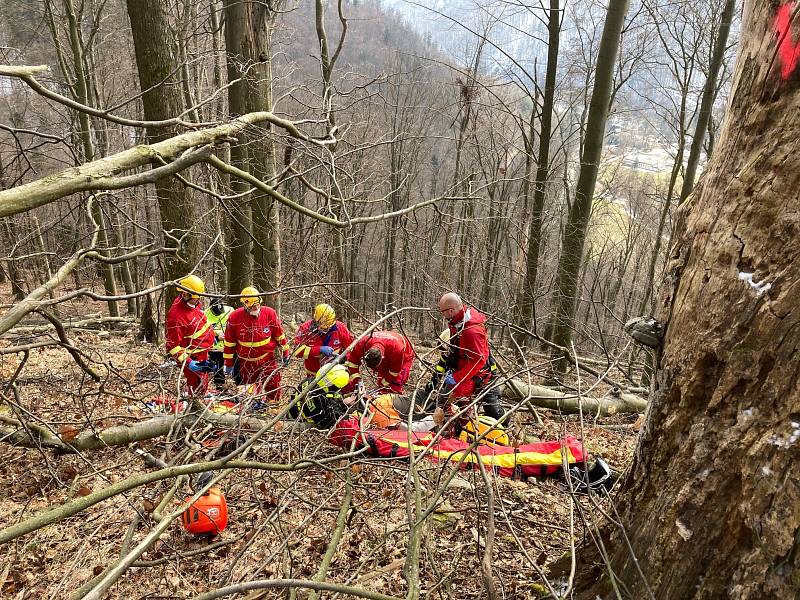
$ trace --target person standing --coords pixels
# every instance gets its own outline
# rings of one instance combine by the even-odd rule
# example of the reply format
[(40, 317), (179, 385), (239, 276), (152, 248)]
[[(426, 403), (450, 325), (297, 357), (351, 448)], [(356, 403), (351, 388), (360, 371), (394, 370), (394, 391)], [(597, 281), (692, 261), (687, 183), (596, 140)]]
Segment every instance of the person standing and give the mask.
[(208, 353), (214, 343), (214, 333), (201, 307), (200, 294), (205, 293), (205, 284), (197, 275), (189, 275), (178, 282), (179, 293), (168, 311), (165, 323), (166, 335), (166, 350), (170, 357), (182, 366), (188, 396), (205, 394), (208, 384), (208, 372), (212, 366), (208, 363)]
[(234, 309), (231, 306), (223, 304), (222, 298), (215, 298), (211, 300), (209, 308), (205, 312), (206, 317), (211, 325), (214, 333), (214, 344), (209, 353), (209, 361), (212, 365), (210, 373), (213, 378), (214, 384), (219, 388), (224, 385), (225, 379), (223, 354), (225, 329), (229, 318)]
[(275, 355), (278, 349), (284, 366), (288, 364), (289, 348), (280, 319), (274, 309), (262, 305), (258, 290), (253, 287), (245, 287), (241, 293), (241, 307), (234, 310), (229, 317), (225, 333), (223, 358), (225, 365), (225, 375), (233, 377), (237, 385), (248, 384), (260, 384), (268, 399), (279, 400), (281, 377)]
[(456, 293), (446, 293), (440, 299), (438, 305), (441, 315), (447, 320), (450, 333), (449, 345), (448, 366), (443, 382), (450, 389), (449, 396), (455, 400), (474, 396), (481, 398), (485, 415), (499, 420), (503, 413), (500, 403), (500, 394), (498, 388), (492, 384), (497, 368), (489, 351), (488, 338), (485, 323), (486, 317), (474, 307), (466, 306)]

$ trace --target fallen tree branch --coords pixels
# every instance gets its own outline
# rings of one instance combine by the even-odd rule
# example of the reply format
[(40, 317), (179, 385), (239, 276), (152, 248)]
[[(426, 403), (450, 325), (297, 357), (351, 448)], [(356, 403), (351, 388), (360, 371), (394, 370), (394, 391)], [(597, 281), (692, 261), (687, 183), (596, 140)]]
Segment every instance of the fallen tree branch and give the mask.
[(470, 197), (445, 196), (427, 199), (405, 208), (395, 211), (372, 216), (359, 217), (346, 220), (342, 220), (324, 215), (301, 204), (283, 195), (273, 187), (268, 185), (249, 173), (223, 161), (216, 156), (210, 155), (204, 161), (220, 171), (241, 179), (270, 196), (275, 200), (291, 209), (329, 225), (336, 227), (345, 228), (355, 225), (386, 220), (404, 215), (444, 200), (475, 199)]
[(258, 418), (242, 418), (238, 415), (210, 413), (206, 411), (203, 415), (193, 412), (175, 415), (159, 416), (132, 424), (116, 425), (97, 432), (85, 430), (67, 443), (45, 429), (36, 430), (39, 435), (34, 439), (25, 429), (13, 430), (0, 428), (0, 433), (6, 442), (10, 440), (13, 445), (33, 448), (41, 446), (53, 448), (66, 453), (74, 453), (130, 444), (166, 435), (176, 426), (192, 426), (198, 419), (222, 427), (242, 427), (253, 430), (261, 429), (266, 423)]
[(34, 349), (53, 346), (61, 346), (60, 342), (55, 340), (35, 342), (29, 344), (0, 348), (0, 355), (10, 354), (14, 354), (22, 352), (28, 352)]
[[(134, 120), (112, 114), (108, 111), (89, 106), (57, 93), (45, 87), (35, 79), (34, 75), (49, 70), (48, 65), (30, 66), (16, 66), (0, 65), (0, 76), (16, 77), (23, 81), (36, 92), (45, 97), (73, 109), (96, 117), (123, 125), (134, 127), (165, 127), (177, 125), (192, 129), (210, 125), (188, 121), (178, 118), (167, 119), (158, 121)], [(283, 119), (272, 113), (265, 113), (261, 121), (267, 121), (286, 130), (293, 137), (306, 141), (310, 141), (322, 145), (332, 143), (336, 140), (321, 140), (308, 137), (299, 130), (294, 122)]]
[(332, 462), (336, 462), (363, 454), (367, 448), (347, 454), (336, 455), (318, 460), (303, 459), (288, 464), (238, 460), (231, 460), (226, 457), (213, 461), (174, 466), (165, 469), (132, 476), (85, 496), (46, 510), (23, 521), (0, 531), (0, 545), (59, 521), (79, 513), (92, 506), (117, 495), (151, 483), (184, 475), (228, 469), (248, 469), (283, 472), (297, 471), (322, 466)]
[[(144, 184), (149, 176), (145, 173), (122, 178), (116, 177), (121, 173), (151, 164), (162, 164), (164, 160), (174, 161), (187, 152), (196, 148), (231, 138), (253, 124), (268, 121), (283, 128), (296, 137), (305, 138), (290, 122), (278, 118), (270, 112), (253, 112), (239, 117), (228, 123), (210, 128), (184, 133), (156, 143), (137, 146), (109, 156), (41, 178), (35, 181), (0, 192), (0, 217), (24, 212), (78, 192), (106, 190), (135, 185), (137, 181), (130, 177), (139, 177)], [(205, 156), (205, 152), (196, 152), (178, 164), (201, 161)], [(155, 170), (166, 169), (165, 174), (171, 169), (158, 166)]]
[(335, 592), (349, 596), (364, 598), (371, 600), (403, 600), (395, 596), (391, 596), (347, 585), (325, 582), (318, 582), (295, 579), (273, 579), (271, 580), (260, 580), (231, 585), (196, 596), (193, 600), (210, 600), (247, 591), (263, 589), (288, 589), (296, 588)]
[(568, 414), (577, 414), (582, 410), (586, 413), (602, 416), (606, 416), (618, 413), (643, 413), (647, 406), (647, 401), (635, 395), (622, 393), (618, 397), (610, 396), (602, 398), (588, 398), (565, 394), (543, 386), (529, 385), (519, 379), (514, 378), (505, 380), (500, 391), (504, 398), (514, 401), (528, 399), (533, 404), (539, 407), (555, 410)]
[(602, 372), (590, 366), (590, 362), (602, 365), (606, 364), (595, 360), (582, 358), (578, 356), (569, 349), (563, 346), (556, 344), (534, 332), (509, 321), (494, 316), (493, 320), (505, 325), (513, 332), (523, 333), (563, 355), (564, 359), (568, 360), (570, 364), (575, 364), (578, 368), (615, 387), (621, 389), (626, 389), (626, 387), (614, 379), (608, 376), (608, 372)]
[(45, 310), (37, 311), (50, 322), (56, 331), (60, 341), (60, 345), (67, 350), (81, 369), (95, 381), (98, 382), (101, 380), (101, 376), (85, 362), (81, 353), (73, 344), (67, 335), (64, 327), (59, 319), (53, 314)]
[[(346, 527), (346, 518), (351, 506), (353, 487), (351, 482), (352, 472), (348, 471), (344, 497), (341, 503), (334, 530), (330, 535), (330, 539), (325, 554), (318, 570), (314, 578), (314, 582), (324, 582), (329, 568), (340, 542)], [(309, 596), (309, 600), (317, 600), (319, 597), (315, 590)]]

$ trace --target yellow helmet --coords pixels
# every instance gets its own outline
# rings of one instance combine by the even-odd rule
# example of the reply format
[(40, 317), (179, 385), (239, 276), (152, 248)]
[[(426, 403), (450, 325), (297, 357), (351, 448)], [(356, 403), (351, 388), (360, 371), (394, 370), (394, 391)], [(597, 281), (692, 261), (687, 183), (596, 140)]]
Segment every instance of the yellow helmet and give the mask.
[(349, 382), (350, 378), (348, 369), (342, 365), (338, 364), (321, 366), (316, 375), (320, 377), (318, 385), (326, 390), (331, 387), (338, 389), (344, 388)]
[(249, 286), (244, 288), (241, 292), (241, 296), (240, 301), (242, 305), (246, 308), (250, 308), (261, 304), (261, 299), (258, 291), (255, 287)]
[(502, 425), (498, 423), (496, 419), (484, 415), (480, 415), (477, 420), (471, 418), (464, 426), (459, 436), (460, 441), (467, 443), (473, 443), (477, 437), (483, 436), (479, 443), (492, 446), (497, 445), (511, 446), (510, 440)]
[(197, 275), (188, 275), (178, 281), (178, 288), (183, 292), (187, 292), (191, 294), (191, 298), (196, 299), (200, 297), (199, 294), (205, 293), (205, 286), (203, 281)]
[(313, 320), (316, 324), (318, 329), (322, 331), (327, 331), (335, 324), (336, 318), (336, 314), (333, 308), (328, 304), (322, 303), (315, 306), (313, 312)]

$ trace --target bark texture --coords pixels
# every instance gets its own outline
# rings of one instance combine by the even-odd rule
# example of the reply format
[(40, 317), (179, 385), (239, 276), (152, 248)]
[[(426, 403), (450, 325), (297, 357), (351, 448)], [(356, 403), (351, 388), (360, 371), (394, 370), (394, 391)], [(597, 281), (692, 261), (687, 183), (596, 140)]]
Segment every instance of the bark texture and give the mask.
[[(247, 71), (254, 66), (247, 63), (248, 51), (253, 45), (249, 23), (250, 14), (247, 3), (236, 0), (224, 0), (225, 20), (225, 35), (227, 54), (227, 71), (229, 86), (228, 95), (229, 113), (232, 117), (246, 113), (248, 96)], [(240, 178), (231, 178), (232, 193), (241, 195), (231, 208), (229, 241), (231, 245), (228, 266), (229, 293), (238, 295), (245, 286), (253, 285), (252, 262), (252, 196), (245, 193), (250, 187)], [(247, 134), (243, 132), (238, 142), (231, 145), (230, 154), (231, 164), (242, 171), (252, 175), (249, 165), (250, 159), (246, 142)]]
[[(800, 114), (800, 72), (783, 63), (788, 54), (777, 51), (781, 38), (775, 29), (775, 5), (767, 0), (754, 0), (745, 5), (743, 43), (738, 61), (727, 120), (712, 161), (689, 203), (685, 204), (660, 299), (660, 317), (666, 325), (665, 346), (658, 359), (650, 405), (633, 464), (626, 477), (619, 512), (644, 579), (617, 530), (612, 538), (611, 569), (633, 598), (649, 597), (644, 578), (657, 599), (797, 598), (800, 582), (800, 311), (800, 156), (796, 151)], [(584, 594), (586, 598), (608, 593), (607, 581)], [(793, 46), (796, 32), (787, 33)]]
[[(178, 64), (172, 52), (174, 45), (166, 12), (166, 4), (158, 0), (128, 0), (127, 4), (132, 30), (145, 118), (151, 122), (178, 117), (183, 109), (180, 87), (177, 83)], [(194, 206), (190, 190), (176, 178), (166, 177), (156, 182), (156, 194), (158, 199), (163, 229), (175, 240), (183, 239), (178, 254), (166, 259), (166, 279), (178, 279), (193, 269), (198, 258), (199, 247), (191, 230), (196, 223)], [(148, 141), (152, 144), (165, 140), (176, 133), (173, 127), (147, 127)], [(169, 288), (165, 294), (165, 307), (169, 307), (176, 293), (175, 288)], [(165, 246), (174, 246), (176, 242), (166, 238)]]
[(581, 412), (588, 418), (596, 416), (606, 416), (618, 413), (643, 413), (648, 405), (646, 400), (633, 394), (623, 393), (600, 398), (583, 396), (579, 399), (574, 394), (568, 395), (544, 386), (530, 385), (519, 379), (509, 379), (503, 384), (501, 392), (503, 397), (515, 403), (524, 398), (528, 399), (532, 405), (558, 411), (565, 414), (577, 414)]

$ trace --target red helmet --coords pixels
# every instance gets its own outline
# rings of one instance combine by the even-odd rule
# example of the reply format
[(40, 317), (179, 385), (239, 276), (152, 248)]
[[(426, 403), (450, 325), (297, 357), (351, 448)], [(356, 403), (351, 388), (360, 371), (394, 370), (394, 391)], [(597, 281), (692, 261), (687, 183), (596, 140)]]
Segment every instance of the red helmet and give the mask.
[[(218, 488), (210, 488), (207, 492), (187, 508), (181, 516), (181, 521), (185, 530), (191, 534), (198, 535), (209, 533), (218, 534), (226, 528), (228, 519), (226, 499)], [(186, 500), (191, 502), (191, 496)]]

